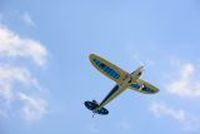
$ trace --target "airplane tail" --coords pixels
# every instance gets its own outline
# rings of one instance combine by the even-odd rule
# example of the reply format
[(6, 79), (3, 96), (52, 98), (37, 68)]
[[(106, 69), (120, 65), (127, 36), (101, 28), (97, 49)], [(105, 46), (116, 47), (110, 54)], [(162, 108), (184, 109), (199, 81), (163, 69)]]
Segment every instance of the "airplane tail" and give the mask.
[(95, 115), (96, 113), (101, 115), (105, 115), (109, 114), (109, 112), (106, 108), (102, 107), (103, 108), (98, 109), (99, 105), (95, 100), (91, 101), (85, 101), (84, 104), (87, 108), (87, 109), (91, 110)]

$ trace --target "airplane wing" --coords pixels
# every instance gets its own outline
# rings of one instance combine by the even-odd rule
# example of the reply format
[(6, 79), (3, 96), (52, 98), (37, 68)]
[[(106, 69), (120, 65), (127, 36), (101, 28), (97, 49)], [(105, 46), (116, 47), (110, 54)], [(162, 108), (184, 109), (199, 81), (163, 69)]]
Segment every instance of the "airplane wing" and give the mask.
[(146, 94), (153, 94), (158, 92), (160, 90), (151, 84), (141, 79), (138, 79), (136, 83), (134, 83), (130, 86), (129, 87), (130, 89)]
[(127, 72), (121, 69), (115, 65), (100, 57), (94, 54), (91, 54), (89, 57), (90, 61), (97, 70), (98, 70), (106, 76), (111, 79), (118, 83), (121, 83), (123, 80), (128, 74)]

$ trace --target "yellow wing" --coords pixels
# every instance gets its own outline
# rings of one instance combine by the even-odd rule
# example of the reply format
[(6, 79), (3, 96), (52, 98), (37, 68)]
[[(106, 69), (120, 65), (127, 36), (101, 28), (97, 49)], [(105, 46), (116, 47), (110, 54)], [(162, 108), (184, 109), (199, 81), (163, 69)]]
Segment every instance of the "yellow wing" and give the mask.
[(121, 83), (123, 80), (128, 74), (127, 72), (121, 69), (115, 65), (100, 57), (94, 54), (91, 54), (89, 57), (90, 61), (97, 70), (98, 70), (106, 76), (111, 79), (118, 83)]
[(130, 89), (146, 94), (153, 94), (158, 92), (160, 90), (151, 84), (141, 79), (139, 79), (129, 87)]

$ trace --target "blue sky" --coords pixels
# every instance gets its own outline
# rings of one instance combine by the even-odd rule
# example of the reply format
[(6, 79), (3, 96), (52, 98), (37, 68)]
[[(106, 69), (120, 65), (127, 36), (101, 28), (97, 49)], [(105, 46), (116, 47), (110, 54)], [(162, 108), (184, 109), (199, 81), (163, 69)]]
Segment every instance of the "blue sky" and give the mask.
[[(111, 133), (122, 134), (120, 133), (133, 134), (158, 133), (167, 134), (171, 133), (182, 134), (200, 134), (200, 108), (199, 104), (200, 96), (200, 62), (199, 58), (200, 42), (199, 38), (200, 30), (200, 4), (198, 0), (170, 0), (166, 1), (152, 0), (144, 0), (140, 1), (128, 0), (123, 1), (115, 0), (105, 1), (107, 0), (84, 0), (86, 1), (76, 0), (71, 1), (63, 0), (55, 1), (39, 0), (20, 0), (16, 1), (6, 0), (0, 0), (0, 133), (5, 134), (34, 134), (77, 133), (88, 134)], [(145, 73), (142, 78), (158, 87), (160, 91), (158, 94), (151, 96), (141, 94), (128, 90), (106, 107), (111, 113), (107, 116), (97, 116), (92, 119), (92, 113), (85, 108), (83, 104), (84, 100), (94, 100), (101, 101), (107, 93), (111, 90), (115, 83), (102, 75), (89, 63), (88, 57), (90, 53), (96, 53), (108, 59), (113, 63), (130, 72), (142, 64), (146, 64), (146, 68)]]

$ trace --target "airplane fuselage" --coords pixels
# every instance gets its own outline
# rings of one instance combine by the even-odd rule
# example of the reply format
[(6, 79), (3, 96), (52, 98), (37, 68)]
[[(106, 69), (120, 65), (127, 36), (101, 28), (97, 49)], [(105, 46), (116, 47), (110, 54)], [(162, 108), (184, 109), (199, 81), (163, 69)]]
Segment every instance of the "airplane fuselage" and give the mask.
[(100, 109), (110, 102), (120, 94), (126, 90), (131, 84), (137, 81), (137, 78), (138, 80), (141, 76), (144, 70), (144, 67), (142, 66), (140, 67), (130, 74), (127, 75), (121, 83), (115, 85), (114, 87), (103, 100), (96, 109), (93, 110), (94, 112)]

